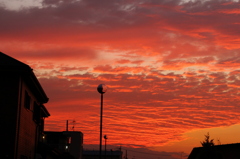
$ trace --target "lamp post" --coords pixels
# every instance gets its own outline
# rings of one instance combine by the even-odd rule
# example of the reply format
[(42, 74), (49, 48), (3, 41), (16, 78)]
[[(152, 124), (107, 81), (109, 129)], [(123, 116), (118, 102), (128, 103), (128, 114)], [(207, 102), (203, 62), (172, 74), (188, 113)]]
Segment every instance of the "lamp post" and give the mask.
[(102, 153), (102, 121), (103, 107), (103, 95), (107, 90), (107, 86), (105, 84), (101, 84), (97, 87), (97, 91), (101, 94), (101, 102), (100, 117), (100, 138), (99, 153), (99, 159), (101, 159)]
[(106, 134), (105, 136), (104, 134), (105, 144), (105, 159), (106, 159), (107, 154), (106, 156), (107, 149), (106, 151), (107, 139), (108, 139)]

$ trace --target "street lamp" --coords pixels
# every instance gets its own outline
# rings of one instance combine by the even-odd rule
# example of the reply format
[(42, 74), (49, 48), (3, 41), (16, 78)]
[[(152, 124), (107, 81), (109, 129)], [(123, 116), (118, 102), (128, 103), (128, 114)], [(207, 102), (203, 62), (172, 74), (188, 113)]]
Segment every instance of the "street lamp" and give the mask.
[(103, 107), (103, 95), (107, 90), (107, 86), (105, 84), (101, 84), (97, 87), (97, 91), (101, 94), (101, 102), (100, 117), (100, 138), (99, 153), (99, 159), (101, 159), (102, 147), (102, 121)]
[(107, 135), (104, 135), (105, 143), (105, 159), (106, 159), (106, 154), (107, 150), (106, 150), (107, 138), (108, 140)]

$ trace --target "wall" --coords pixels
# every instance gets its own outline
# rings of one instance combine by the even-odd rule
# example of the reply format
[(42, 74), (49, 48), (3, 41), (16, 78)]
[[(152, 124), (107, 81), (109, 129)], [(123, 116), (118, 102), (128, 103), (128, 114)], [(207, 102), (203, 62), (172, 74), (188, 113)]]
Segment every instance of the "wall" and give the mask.
[[(22, 157), (20, 156), (25, 156), (29, 158), (34, 158), (35, 153), (36, 149), (37, 141), (37, 124), (34, 122), (33, 117), (34, 100), (35, 102), (36, 100), (31, 91), (23, 81), (22, 85), (21, 94), (22, 94), (21, 101), (21, 109), (20, 114), (21, 114), (20, 118), (19, 131), (18, 154), (18, 158)], [(26, 97), (25, 91), (30, 97), (30, 106), (28, 110), (25, 106), (25, 95)]]

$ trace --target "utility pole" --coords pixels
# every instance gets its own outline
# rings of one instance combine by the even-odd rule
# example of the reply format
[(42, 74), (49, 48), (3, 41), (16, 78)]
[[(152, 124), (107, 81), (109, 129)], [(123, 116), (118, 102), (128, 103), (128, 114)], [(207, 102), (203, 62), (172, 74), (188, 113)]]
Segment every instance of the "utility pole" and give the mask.
[(66, 131), (68, 131), (68, 119), (66, 122)]

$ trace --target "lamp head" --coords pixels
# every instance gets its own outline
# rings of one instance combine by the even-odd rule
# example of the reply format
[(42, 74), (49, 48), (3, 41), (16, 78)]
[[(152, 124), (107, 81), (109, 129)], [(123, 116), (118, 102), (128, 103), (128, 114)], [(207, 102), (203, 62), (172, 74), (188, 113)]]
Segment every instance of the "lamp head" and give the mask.
[(104, 94), (107, 90), (107, 86), (105, 84), (101, 84), (97, 87), (97, 91), (101, 94)]

